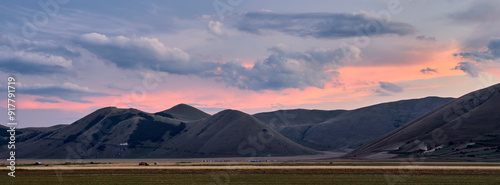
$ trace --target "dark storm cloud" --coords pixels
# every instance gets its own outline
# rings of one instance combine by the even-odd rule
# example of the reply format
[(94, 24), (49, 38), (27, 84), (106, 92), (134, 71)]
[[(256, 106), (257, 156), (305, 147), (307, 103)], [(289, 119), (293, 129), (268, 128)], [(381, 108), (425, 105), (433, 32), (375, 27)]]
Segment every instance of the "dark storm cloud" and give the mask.
[(464, 72), (473, 77), (478, 77), (481, 70), (480, 69), (477, 65), (471, 62), (461, 62), (457, 64), (457, 66), (453, 69), (458, 70), (460, 70)]
[(295, 36), (303, 37), (326, 38), (331, 39), (361, 36), (372, 36), (390, 34), (403, 35), (412, 34), (416, 31), (413, 26), (405, 23), (390, 21), (377, 18), (368, 14), (360, 13), (356, 14), (348, 13), (314, 13), (292, 14), (283, 14), (264, 12), (246, 13), (241, 21), (236, 25), (239, 30), (256, 34), (260, 34), (264, 31), (272, 30)]
[(112, 96), (105, 93), (96, 92), (84, 87), (79, 86), (71, 83), (67, 83), (60, 85), (46, 85), (24, 86), (20, 86), (17, 91), (22, 94), (34, 95), (44, 97), (44, 99), (51, 98), (59, 98), (63, 100), (81, 103), (92, 103), (91, 101), (85, 100), (82, 98), (91, 97)]
[(420, 72), (424, 74), (429, 74), (438, 73), (437, 69), (433, 69), (428, 67), (424, 69), (421, 69)]

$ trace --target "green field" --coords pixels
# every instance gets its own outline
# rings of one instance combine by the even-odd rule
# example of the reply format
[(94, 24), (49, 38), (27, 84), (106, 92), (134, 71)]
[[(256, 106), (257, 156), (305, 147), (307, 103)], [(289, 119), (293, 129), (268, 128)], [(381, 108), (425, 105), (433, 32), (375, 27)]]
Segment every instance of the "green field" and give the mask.
[(386, 185), (401, 184), (465, 184), (469, 185), (494, 184), (500, 184), (500, 168), (492, 167), (476, 167), (464, 166), (445, 169), (439, 166), (423, 169), (408, 166), (400, 168), (371, 168), (374, 166), (367, 166), (359, 168), (343, 168), (337, 169), (317, 167), (309, 165), (313, 168), (300, 168), (289, 166), (261, 167), (243, 166), (235, 167), (230, 166), (219, 168), (208, 168), (201, 166), (183, 166), (194, 164), (186, 163), (179, 163), (173, 169), (166, 166), (148, 167), (126, 164), (102, 164), (82, 165), (75, 168), (71, 165), (65, 165), (47, 167), (39, 166), (34, 168), (22, 167), (16, 171), (16, 177), (12, 178), (6, 175), (8, 171), (4, 169), (0, 170), (4, 175), (0, 176), (0, 184), (17, 185), (38, 185), (67, 184), (71, 185), (90, 184), (102, 184), (106, 185), (117, 184), (348, 184), (382, 184)]
[(1, 182), (11, 185), (26, 185), (30, 184), (37, 185), (68, 184), (72, 185), (89, 184), (101, 184), (110, 185), (114, 184), (118, 185), (125, 184), (217, 184), (344, 184), (348, 185), (353, 184), (364, 184), (371, 185), (378, 184), (382, 185), (393, 184), (491, 184), (498, 184), (500, 181), (500, 176), (490, 175), (468, 175), (464, 176), (454, 175), (408, 175), (346, 174), (335, 175), (335, 174), (322, 175), (306, 174), (210, 174), (151, 174), (147, 175), (115, 174), (106, 174), (104, 175), (90, 175), (46, 176), (41, 175), (29, 176), (19, 176), (15, 178), (4, 176), (0, 178)]

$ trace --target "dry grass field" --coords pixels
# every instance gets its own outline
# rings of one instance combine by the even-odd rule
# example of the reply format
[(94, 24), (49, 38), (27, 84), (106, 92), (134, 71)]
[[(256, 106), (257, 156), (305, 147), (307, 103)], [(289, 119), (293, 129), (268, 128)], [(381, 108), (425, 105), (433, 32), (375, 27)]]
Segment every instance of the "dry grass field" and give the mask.
[(307, 162), (285, 163), (280, 162), (270, 163), (230, 163), (216, 162), (212, 163), (190, 162), (168, 162), (147, 166), (138, 166), (138, 162), (120, 162), (104, 164), (76, 163), (74, 164), (54, 163), (47, 166), (38, 166), (27, 164), (16, 166), (16, 178), (7, 176), (7, 169), (0, 170), (4, 175), (0, 176), (0, 181), (9, 184), (69, 184), (73, 185), (82, 184), (498, 184), (500, 180), (500, 164), (496, 163), (427, 163), (416, 165), (399, 165), (400, 163), (339, 162), (331, 164), (327, 162)]

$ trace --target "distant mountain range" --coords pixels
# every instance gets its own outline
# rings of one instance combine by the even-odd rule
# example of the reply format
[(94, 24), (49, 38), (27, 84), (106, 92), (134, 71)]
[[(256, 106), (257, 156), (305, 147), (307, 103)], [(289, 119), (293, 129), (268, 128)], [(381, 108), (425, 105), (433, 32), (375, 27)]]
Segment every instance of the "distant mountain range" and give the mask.
[[(402, 157), (410, 155), (420, 155), (428, 157), (454, 158), (469, 157), (499, 158), (498, 153), (500, 126), (500, 110), (495, 106), (500, 105), (499, 84), (467, 95), (458, 99), (433, 97), (384, 103), (353, 110), (311, 110), (299, 109), (268, 112), (251, 115), (235, 110), (224, 110), (214, 115), (210, 115), (189, 105), (179, 104), (167, 110), (155, 113), (148, 113), (135, 109), (121, 109), (113, 107), (102, 108), (69, 125), (59, 125), (50, 127), (17, 129), (17, 137), (16, 156), (20, 158), (52, 158), (65, 159), (72, 158), (162, 158), (274, 156), (319, 154), (323, 151), (340, 150), (353, 151), (343, 157), (359, 159), (368, 159)], [(0, 132), (0, 156), (7, 157), (7, 132)]]
[[(16, 156), (20, 158), (138, 158), (189, 157), (253, 156), (273, 156), (318, 154), (319, 152), (300, 145), (291, 141), (252, 116), (236, 110), (225, 110), (211, 116), (189, 105), (181, 104), (170, 109), (153, 114), (134, 109), (120, 109), (113, 107), (102, 108), (90, 114), (70, 125), (63, 125), (45, 128), (27, 128), (18, 130)], [(7, 135), (4, 134), (1, 142), (3, 156), (6, 152)]]
[(275, 120), (272, 128), (278, 131), (286, 137), (302, 145), (318, 150), (354, 149), (369, 141), (389, 132), (426, 113), (454, 99), (452, 98), (426, 97), (428, 98), (405, 100), (379, 104), (349, 111), (345, 110), (323, 111), (325, 110), (305, 110), (301, 109), (291, 110), (282, 110), (273, 112), (256, 114), (253, 116), (264, 122), (269, 123), (274, 119)]

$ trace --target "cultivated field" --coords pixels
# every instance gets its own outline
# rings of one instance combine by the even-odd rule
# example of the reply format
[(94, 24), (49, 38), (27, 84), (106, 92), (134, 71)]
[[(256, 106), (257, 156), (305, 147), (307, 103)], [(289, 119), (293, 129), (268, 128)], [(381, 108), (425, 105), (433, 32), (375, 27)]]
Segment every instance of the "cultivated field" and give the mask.
[(268, 162), (254, 163), (246, 162), (242, 163), (230, 162), (162, 162), (156, 165), (148, 161), (151, 166), (139, 166), (137, 162), (126, 161), (103, 164), (77, 163), (53, 163), (48, 166), (40, 165), (22, 164), (16, 167), (16, 178), (8, 177), (6, 168), (0, 171), (6, 175), (0, 176), (0, 182), (8, 184), (69, 184), (73, 185), (82, 184), (498, 184), (500, 180), (500, 163), (421, 163), (417, 165), (405, 165), (393, 162), (376, 163), (364, 162), (319, 162)]

